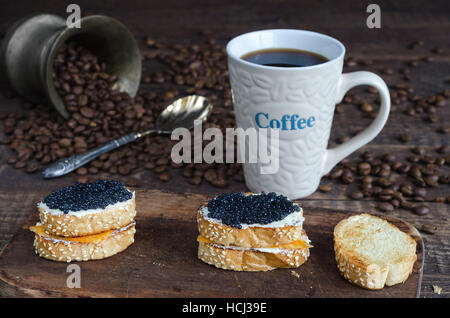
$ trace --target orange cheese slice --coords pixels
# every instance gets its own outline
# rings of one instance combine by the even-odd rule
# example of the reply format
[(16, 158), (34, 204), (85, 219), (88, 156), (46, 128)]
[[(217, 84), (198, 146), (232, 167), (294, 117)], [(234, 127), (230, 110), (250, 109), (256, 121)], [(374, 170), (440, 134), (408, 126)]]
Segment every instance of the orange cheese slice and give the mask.
[(31, 226), (29, 229), (33, 232), (41, 236), (50, 238), (58, 240), (68, 241), (70, 242), (93, 243), (99, 243), (105, 240), (108, 236), (112, 234), (115, 230), (110, 230), (100, 233), (86, 236), (74, 237), (62, 237), (46, 233), (44, 230), (42, 225), (37, 225), (39, 226)]
[[(284, 244), (277, 246), (269, 247), (272, 248), (292, 249), (304, 248), (308, 248), (313, 247), (305, 241), (301, 240), (298, 240), (293, 242)], [(212, 241), (200, 235), (199, 235), (197, 239), (198, 242), (214, 244)]]

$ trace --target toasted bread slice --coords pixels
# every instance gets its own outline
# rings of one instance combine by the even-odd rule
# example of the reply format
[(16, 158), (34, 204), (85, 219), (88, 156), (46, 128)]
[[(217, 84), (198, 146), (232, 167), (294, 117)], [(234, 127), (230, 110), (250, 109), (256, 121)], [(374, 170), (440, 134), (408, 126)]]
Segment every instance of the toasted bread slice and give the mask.
[(411, 236), (401, 231), (394, 225), (381, 218), (367, 214), (360, 214), (344, 219), (337, 224), (334, 230), (334, 242), (335, 256), (338, 268), (342, 275), (352, 283), (371, 290), (383, 288), (385, 285), (390, 286), (406, 281), (412, 270), (416, 257), (416, 242)]
[(296, 268), (303, 264), (309, 256), (309, 247), (304, 247), (289, 249), (274, 248), (260, 249), (230, 248), (221, 245), (199, 242), (198, 258), (206, 263), (222, 269), (238, 271), (266, 271), (278, 268)]

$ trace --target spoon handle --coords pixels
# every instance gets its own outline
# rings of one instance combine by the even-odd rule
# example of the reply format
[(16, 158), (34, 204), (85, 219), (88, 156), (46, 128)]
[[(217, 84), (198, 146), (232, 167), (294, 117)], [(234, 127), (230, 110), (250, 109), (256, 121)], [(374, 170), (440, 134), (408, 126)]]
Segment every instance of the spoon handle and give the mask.
[[(61, 176), (67, 174), (91, 161), (96, 158), (102, 154), (117, 148), (134, 141), (141, 137), (145, 135), (141, 133), (131, 133), (124, 136), (114, 140), (106, 144), (92, 150), (86, 152), (82, 154), (74, 155), (70, 157), (52, 164), (43, 171), (42, 174), (43, 178), (52, 178)], [(152, 130), (145, 133), (146, 136), (151, 133), (157, 132)]]

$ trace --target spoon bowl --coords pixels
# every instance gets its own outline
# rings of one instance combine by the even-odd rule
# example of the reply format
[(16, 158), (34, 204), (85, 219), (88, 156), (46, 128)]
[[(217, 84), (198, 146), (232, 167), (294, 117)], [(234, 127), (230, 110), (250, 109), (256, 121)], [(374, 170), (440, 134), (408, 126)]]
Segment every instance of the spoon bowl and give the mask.
[(178, 99), (166, 107), (156, 120), (156, 128), (160, 134), (161, 133), (169, 134), (176, 128), (185, 128), (190, 129), (194, 127), (194, 120), (200, 120), (205, 121), (212, 110), (212, 106), (205, 97), (197, 95), (190, 95)]

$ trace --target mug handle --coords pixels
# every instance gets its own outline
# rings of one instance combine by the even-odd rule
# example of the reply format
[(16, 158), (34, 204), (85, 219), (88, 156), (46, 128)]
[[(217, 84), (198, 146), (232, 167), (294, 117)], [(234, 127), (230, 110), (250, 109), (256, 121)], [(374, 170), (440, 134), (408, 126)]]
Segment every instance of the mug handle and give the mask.
[(386, 123), (390, 109), (390, 96), (389, 91), (384, 81), (377, 75), (373, 73), (364, 71), (359, 71), (341, 75), (338, 85), (337, 92), (337, 99), (336, 103), (339, 103), (343, 98), (346, 92), (352, 88), (359, 85), (367, 85), (375, 87), (378, 91), (380, 95), (381, 105), (378, 114), (371, 124), (364, 130), (346, 142), (340, 145), (326, 151), (323, 169), (322, 170), (322, 176), (330, 172), (335, 165), (350, 154), (368, 143), (378, 135)]

